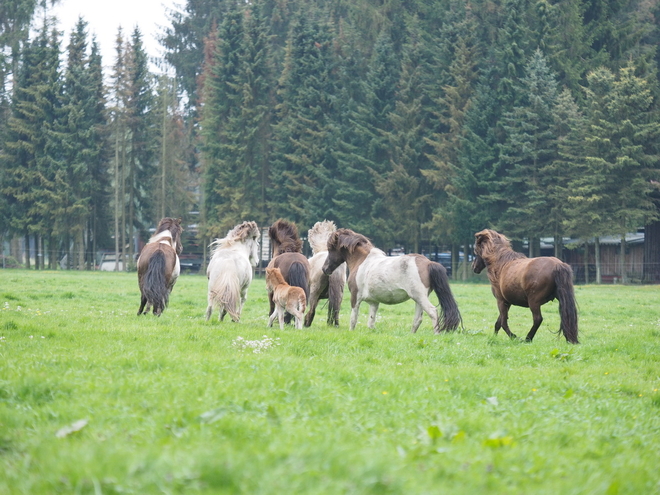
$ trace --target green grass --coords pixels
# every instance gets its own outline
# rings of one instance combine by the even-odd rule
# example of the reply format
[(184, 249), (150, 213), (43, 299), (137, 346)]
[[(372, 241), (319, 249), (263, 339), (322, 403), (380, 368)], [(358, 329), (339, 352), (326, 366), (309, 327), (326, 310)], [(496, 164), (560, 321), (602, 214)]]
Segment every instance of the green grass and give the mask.
[[(322, 494), (371, 493), (415, 494), (448, 493), (620, 494), (660, 493), (660, 289), (656, 286), (576, 286), (582, 344), (573, 347), (555, 334), (559, 326), (556, 301), (543, 307), (545, 320), (532, 345), (491, 334), (497, 311), (488, 284), (451, 284), (464, 319), (463, 332), (434, 336), (427, 316), (417, 334), (410, 334), (413, 305), (382, 306), (375, 330), (366, 329), (366, 304), (355, 332), (348, 332), (349, 300), (346, 296), (338, 330), (325, 325), (326, 307), (319, 308), (313, 327), (303, 330), (267, 328), (267, 301), (264, 280), (253, 281), (241, 323), (205, 321), (206, 279), (200, 276), (181, 276), (162, 317), (136, 317), (139, 301), (136, 274), (0, 271), (0, 494), (94, 493), (177, 493)], [(511, 311), (511, 329), (524, 336), (532, 322), (528, 309), (516, 308)], [(275, 343), (257, 354), (240, 342), (268, 344), (265, 335)], [(78, 432), (62, 431), (79, 420), (88, 421)]]

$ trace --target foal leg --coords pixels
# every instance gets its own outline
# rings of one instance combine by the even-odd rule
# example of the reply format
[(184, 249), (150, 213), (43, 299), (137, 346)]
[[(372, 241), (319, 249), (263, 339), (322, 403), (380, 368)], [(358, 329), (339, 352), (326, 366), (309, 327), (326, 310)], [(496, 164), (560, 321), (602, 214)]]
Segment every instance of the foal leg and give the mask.
[(273, 325), (274, 320), (277, 316), (277, 312), (276, 311), (272, 311), (274, 312), (270, 315), (268, 323), (268, 327), (272, 327)]
[(377, 312), (379, 307), (379, 303), (370, 303), (370, 308), (368, 322), (368, 328), (373, 329), (375, 328), (375, 324)]
[(541, 312), (540, 306), (536, 305), (530, 305), (530, 309), (532, 313), (533, 317), (533, 324), (530, 330), (525, 339), (528, 342), (532, 342), (535, 335), (543, 320)]
[(500, 328), (503, 328), (509, 337), (513, 339), (518, 337), (510, 331), (508, 324), (508, 313), (510, 306), (510, 304), (503, 300), (498, 302), (498, 306), (500, 314), (498, 319), (495, 325), (495, 334), (497, 334)]

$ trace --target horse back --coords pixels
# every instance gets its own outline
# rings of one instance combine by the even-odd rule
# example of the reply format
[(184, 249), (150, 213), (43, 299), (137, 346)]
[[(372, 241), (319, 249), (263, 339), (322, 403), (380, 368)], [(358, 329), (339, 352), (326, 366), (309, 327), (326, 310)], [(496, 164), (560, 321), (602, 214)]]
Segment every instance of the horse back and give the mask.
[(543, 304), (557, 297), (554, 271), (557, 266), (564, 263), (557, 258), (553, 257), (538, 257), (534, 258), (524, 258), (513, 260), (500, 270), (498, 283), (501, 294), (507, 302), (517, 306), (528, 307), (531, 301), (538, 304)]

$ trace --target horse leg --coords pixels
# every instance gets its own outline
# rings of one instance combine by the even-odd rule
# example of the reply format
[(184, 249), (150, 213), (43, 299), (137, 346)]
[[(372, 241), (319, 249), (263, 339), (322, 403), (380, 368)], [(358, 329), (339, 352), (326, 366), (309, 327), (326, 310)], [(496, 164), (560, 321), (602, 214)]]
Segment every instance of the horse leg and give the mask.
[(360, 302), (356, 302), (354, 306), (352, 307), (351, 312), (350, 327), (349, 327), (351, 331), (355, 329), (358, 320), (359, 314), (359, 312)]
[(540, 306), (530, 304), (530, 309), (532, 313), (533, 319), (533, 324), (530, 330), (525, 339), (528, 342), (532, 342), (535, 335), (543, 320)]
[(143, 295), (141, 295), (141, 303), (137, 314), (138, 316), (141, 315), (147, 302), (147, 300), (145, 296)]
[(314, 319), (315, 315), (315, 311), (318, 304), (319, 299), (320, 291), (314, 288), (310, 292), (310, 297), (308, 303), (309, 308), (304, 320), (304, 327), (310, 327)]
[(219, 314), (219, 321), (223, 321), (225, 316), (227, 313), (227, 312), (226, 308), (222, 307)]
[(209, 321), (213, 311), (213, 307), (212, 304), (209, 304), (206, 311), (206, 316), (205, 314), (206, 321)]
[(411, 333), (416, 333), (422, 321), (423, 315), (423, 310), (420, 304), (416, 302)]
[(498, 306), (500, 314), (498, 319), (495, 325), (495, 334), (497, 334), (500, 328), (503, 328), (509, 337), (513, 339), (518, 337), (510, 331), (508, 324), (508, 312), (510, 307), (509, 303), (503, 300), (498, 300)]
[(421, 322), (423, 315), (422, 311), (426, 312), (429, 316), (431, 318), (434, 330), (434, 333), (439, 334), (441, 330), (440, 331), (438, 312), (436, 307), (429, 300), (427, 295), (420, 295), (414, 299), (416, 303), (416, 307), (415, 318), (419, 317), (419, 322), (418, 320), (416, 328), (413, 322), (413, 333), (417, 332), (417, 327), (418, 327)]
[(368, 324), (368, 328), (373, 329), (375, 328), (375, 324), (377, 312), (379, 307), (379, 303), (370, 303), (369, 307), (370, 307), (369, 313)]

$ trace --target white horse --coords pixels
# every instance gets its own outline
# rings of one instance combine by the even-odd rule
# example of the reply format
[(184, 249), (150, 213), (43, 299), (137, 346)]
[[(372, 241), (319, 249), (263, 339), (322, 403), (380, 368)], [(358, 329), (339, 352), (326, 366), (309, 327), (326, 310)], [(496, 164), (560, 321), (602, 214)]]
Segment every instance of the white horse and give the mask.
[(345, 262), (330, 275), (323, 274), (322, 268), (328, 255), (328, 240), (330, 236), (336, 229), (334, 222), (326, 220), (322, 222), (316, 222), (312, 229), (308, 230), (308, 241), (312, 249), (313, 255), (308, 261), (310, 266), (308, 311), (305, 317), (305, 328), (312, 325), (319, 299), (328, 299), (328, 311), (327, 324), (336, 326), (340, 324), (338, 318), (343, 296), (344, 288), (346, 281), (346, 267)]
[(252, 280), (253, 274), (253, 267), (259, 263), (259, 239), (260, 233), (256, 222), (244, 222), (231, 229), (225, 238), (216, 240), (208, 247), (212, 247), (211, 258), (207, 269), (208, 287), (208, 305), (206, 313), (206, 320), (209, 320), (215, 307), (219, 309), (219, 319), (221, 322), (227, 312), (234, 322), (238, 322), (247, 296), (247, 290)]
[[(383, 251), (374, 247), (366, 237), (349, 229), (339, 229), (333, 233), (328, 241), (328, 256), (323, 267), (323, 273), (330, 274), (343, 263), (347, 263), (349, 271), (348, 283), (351, 294), (351, 311), (350, 331), (355, 328), (359, 314), (359, 305), (364, 301), (370, 305), (368, 328), (374, 328), (379, 304), (398, 304), (412, 298), (416, 303), (412, 332), (416, 332), (422, 320), (423, 310), (432, 318), (435, 333), (457, 329), (461, 321), (461, 316), (450, 289), (445, 267), (418, 254), (412, 254), (396, 257), (387, 257)], [(444, 314), (444, 323), (440, 325), (437, 309), (427, 297), (432, 290), (436, 293)]]

